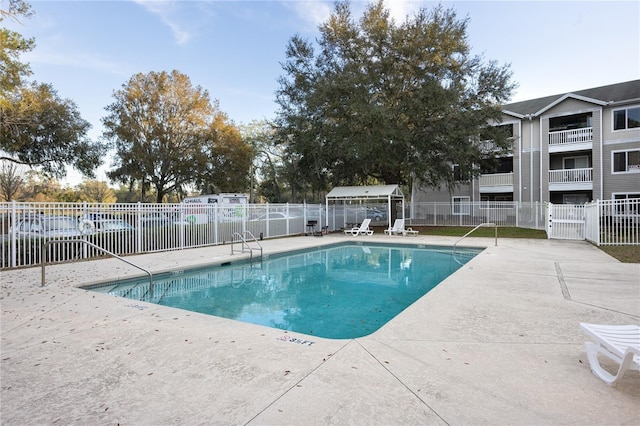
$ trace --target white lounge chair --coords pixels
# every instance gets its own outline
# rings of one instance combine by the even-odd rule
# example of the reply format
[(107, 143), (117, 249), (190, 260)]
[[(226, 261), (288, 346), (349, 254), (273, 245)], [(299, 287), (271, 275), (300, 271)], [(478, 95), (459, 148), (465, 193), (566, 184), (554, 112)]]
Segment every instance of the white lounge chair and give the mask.
[(408, 228), (402, 231), (403, 236), (418, 236), (419, 232), (418, 230), (413, 230), (412, 228)]
[(371, 221), (371, 219), (365, 219), (360, 226), (361, 227), (355, 227), (351, 229), (348, 229), (344, 230), (346, 236), (347, 235), (355, 236), (360, 235), (371, 235), (375, 232), (374, 231), (369, 229), (369, 225)]
[(385, 228), (384, 233), (388, 235), (397, 235), (403, 232), (404, 230), (404, 219), (396, 219), (391, 229), (386, 229)]
[[(640, 326), (636, 325), (599, 325), (595, 324), (581, 323), (580, 328), (588, 335), (596, 341), (596, 343), (586, 342), (585, 345), (590, 365), (592, 372), (606, 383), (610, 385), (615, 385), (621, 378), (627, 370), (640, 370)], [(598, 354), (604, 355), (616, 362), (619, 366), (617, 373), (614, 375), (603, 369), (598, 360)]]

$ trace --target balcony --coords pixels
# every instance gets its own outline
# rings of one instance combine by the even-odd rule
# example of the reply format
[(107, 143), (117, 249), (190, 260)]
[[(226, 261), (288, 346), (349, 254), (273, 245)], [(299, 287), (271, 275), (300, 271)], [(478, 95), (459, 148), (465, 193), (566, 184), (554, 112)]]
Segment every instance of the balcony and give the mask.
[(585, 127), (576, 129), (556, 131), (550, 131), (548, 135), (549, 141), (549, 152), (575, 151), (578, 150), (588, 150), (592, 149), (593, 135), (593, 127)]
[(549, 170), (549, 190), (553, 191), (564, 190), (589, 190), (593, 189), (593, 168), (574, 168), (576, 169), (571, 169)]
[(482, 174), (479, 179), (480, 193), (496, 193), (513, 192), (513, 171), (508, 173)]

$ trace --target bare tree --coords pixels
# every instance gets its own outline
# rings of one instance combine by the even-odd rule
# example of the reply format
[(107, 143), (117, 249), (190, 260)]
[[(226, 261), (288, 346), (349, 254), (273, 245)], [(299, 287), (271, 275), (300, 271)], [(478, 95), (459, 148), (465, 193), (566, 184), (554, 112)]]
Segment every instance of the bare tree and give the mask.
[(4, 161), (0, 161), (0, 200), (7, 201), (11, 201), (16, 199), (18, 195), (22, 192), (25, 181), (25, 175), (23, 167), (20, 166), (12, 162), (2, 160)]

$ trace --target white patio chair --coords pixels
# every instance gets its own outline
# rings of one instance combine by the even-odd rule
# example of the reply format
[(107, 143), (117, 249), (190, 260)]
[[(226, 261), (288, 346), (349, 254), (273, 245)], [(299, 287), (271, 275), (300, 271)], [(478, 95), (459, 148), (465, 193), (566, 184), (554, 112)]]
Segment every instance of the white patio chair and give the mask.
[[(596, 341), (596, 343), (586, 342), (585, 345), (591, 369), (593, 373), (609, 385), (615, 385), (622, 377), (627, 370), (640, 370), (640, 326), (636, 325), (599, 325), (595, 324), (581, 323), (579, 328)], [(617, 373), (614, 375), (605, 370), (600, 364), (598, 358), (598, 354), (604, 355), (614, 361), (619, 365)]]
[(383, 232), (388, 235), (397, 235), (403, 232), (404, 230), (404, 219), (396, 219), (394, 223), (392, 228), (383, 230), (385, 231)]
[(369, 225), (371, 221), (371, 219), (365, 219), (360, 226), (361, 227), (355, 227), (351, 229), (344, 229), (345, 235), (357, 236), (358, 235), (373, 235), (374, 231), (369, 229)]

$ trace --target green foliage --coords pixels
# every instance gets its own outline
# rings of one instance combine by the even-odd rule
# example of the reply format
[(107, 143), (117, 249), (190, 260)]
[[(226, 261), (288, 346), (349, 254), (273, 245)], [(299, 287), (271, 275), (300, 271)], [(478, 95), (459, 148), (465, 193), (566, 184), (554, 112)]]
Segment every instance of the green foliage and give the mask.
[[(46, 173), (59, 177), (66, 176), (66, 165), (73, 165), (79, 172), (92, 177), (94, 171), (100, 164), (106, 150), (102, 144), (93, 142), (86, 137), (91, 124), (81, 118), (76, 106), (71, 100), (60, 98), (51, 85), (34, 83), (28, 84), (23, 80), (31, 74), (29, 65), (20, 61), (20, 55), (33, 49), (35, 44), (33, 39), (24, 39), (19, 33), (0, 27), (0, 150), (3, 154), (0, 159), (15, 163), (39, 168)], [(17, 20), (21, 17), (29, 18), (32, 14), (31, 6), (23, 0), (8, 0), (6, 8), (0, 10), (0, 21), (9, 18)]]
[(277, 97), (280, 107), (277, 120), (279, 140), (288, 147), (289, 172), (317, 188), (339, 185), (377, 182), (407, 185), (415, 178), (432, 186), (443, 184), (453, 187), (457, 184), (451, 165), (457, 164), (459, 170), (469, 175), (478, 173), (476, 165), (509, 147), (508, 139), (496, 133), (492, 148), (483, 144), (478, 134), (492, 122), (498, 122), (501, 116), (500, 104), (508, 99), (513, 88), (508, 67), (502, 67), (493, 62), (483, 63), (482, 58), (471, 56), (466, 34), (467, 20), (458, 20), (454, 11), (437, 7), (430, 12), (424, 9), (398, 25), (380, 1), (368, 6), (359, 22), (352, 19), (349, 2), (337, 2), (332, 16), (321, 26), (317, 54), (312, 44), (295, 35), (289, 42)]
[[(9, 106), (7, 102), (9, 95), (21, 86), (23, 78), (30, 75), (31, 71), (28, 63), (20, 62), (19, 57), (22, 53), (30, 52), (35, 46), (35, 39), (25, 39), (18, 33), (4, 28), (0, 28), (0, 110), (4, 113), (5, 108)], [(7, 0), (7, 7), (0, 9), (0, 23), (6, 18), (12, 18), (17, 20), (21, 17), (29, 18), (33, 14), (30, 5), (22, 0)]]
[(291, 188), (300, 180), (285, 173), (292, 162), (286, 155), (286, 144), (276, 142), (273, 126), (265, 121), (253, 121), (241, 129), (245, 142), (251, 146), (253, 156), (250, 179), (250, 198), (254, 203), (258, 200), (277, 203), (287, 202), (291, 200)]
[[(430, 235), (447, 236), (460, 237), (466, 234), (475, 227), (442, 226), (412, 226), (412, 229), (420, 231), (420, 235)], [(526, 228), (510, 227), (498, 227), (498, 238), (518, 238), (541, 239), (547, 239), (545, 230), (539, 230)], [(469, 238), (475, 237), (494, 238), (495, 234), (495, 228), (491, 227), (483, 227), (477, 229), (469, 235)]]
[(33, 83), (19, 89), (10, 100), (11, 108), (5, 109), (0, 127), (0, 148), (9, 155), (3, 159), (32, 167), (38, 167), (46, 173), (59, 177), (66, 176), (66, 165), (70, 164), (87, 176), (92, 176), (95, 169), (102, 163), (102, 159), (106, 152), (106, 146), (100, 143), (91, 141), (86, 135), (92, 125), (81, 118), (74, 102), (68, 99), (61, 99), (51, 85)]
[(143, 200), (150, 186), (155, 192), (157, 202), (163, 202), (168, 195), (174, 193), (183, 194), (187, 186), (194, 185), (200, 188), (234, 191), (246, 187), (246, 178), (250, 162), (250, 149), (244, 146), (239, 133), (218, 108), (217, 101), (213, 106), (207, 91), (198, 86), (193, 88), (188, 77), (175, 70), (171, 73), (160, 72), (141, 73), (134, 75), (122, 89), (114, 93), (115, 102), (106, 108), (109, 114), (102, 120), (106, 130), (103, 136), (114, 143), (116, 159), (108, 176), (113, 180), (129, 185), (140, 184)]
[(250, 185), (249, 176), (253, 154), (252, 146), (245, 142), (238, 128), (227, 120), (226, 114), (218, 114), (209, 128), (209, 132), (207, 136), (207, 142), (203, 148), (204, 152), (207, 157), (205, 167), (201, 176), (196, 182), (196, 187), (203, 193), (232, 192), (245, 192)]

